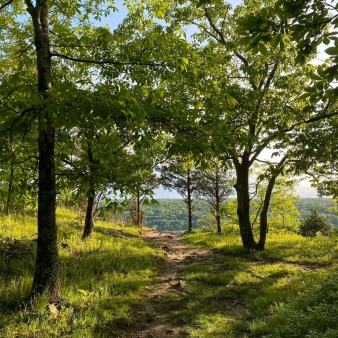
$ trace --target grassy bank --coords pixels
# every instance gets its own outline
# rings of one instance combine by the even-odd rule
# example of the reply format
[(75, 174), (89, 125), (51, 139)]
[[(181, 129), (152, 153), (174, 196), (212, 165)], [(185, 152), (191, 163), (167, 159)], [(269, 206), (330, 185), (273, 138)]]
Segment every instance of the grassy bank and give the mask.
[[(35, 218), (17, 216), (1, 217), (0, 240), (0, 332), (1, 338), (26, 337), (115, 337), (123, 325), (128, 325), (130, 307), (144, 296), (147, 286), (151, 286), (153, 276), (159, 271), (156, 261), (163, 253), (147, 246), (140, 236), (137, 229), (97, 221), (93, 237), (85, 241), (81, 240), (83, 220), (73, 212), (60, 208), (57, 212), (57, 220), (59, 228), (59, 244), (62, 293), (64, 300), (58, 309), (49, 305), (43, 297), (31, 304), (24, 301), (29, 293), (34, 270), (35, 243), (37, 228)], [(127, 238), (115, 236), (117, 231)]]

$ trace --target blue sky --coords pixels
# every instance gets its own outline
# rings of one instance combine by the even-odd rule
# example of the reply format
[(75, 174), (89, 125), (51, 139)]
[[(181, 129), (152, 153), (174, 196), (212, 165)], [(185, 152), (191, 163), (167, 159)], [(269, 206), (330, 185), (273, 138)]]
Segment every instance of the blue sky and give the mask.
[[(108, 17), (102, 19), (98, 24), (98, 26), (102, 26), (109, 25), (111, 30), (115, 29), (127, 14), (128, 12), (127, 8), (123, 4), (123, 0), (118, 0), (114, 3), (119, 10), (120, 11), (111, 13)], [(308, 180), (303, 180), (305, 181), (300, 182), (297, 187), (296, 192), (300, 197), (307, 198), (313, 198), (317, 197), (316, 190), (311, 188), (310, 184)], [(182, 198), (174, 191), (170, 192), (161, 188), (155, 191), (155, 198)], [(234, 7), (238, 5), (242, 2), (238, 0), (227, 1)]]

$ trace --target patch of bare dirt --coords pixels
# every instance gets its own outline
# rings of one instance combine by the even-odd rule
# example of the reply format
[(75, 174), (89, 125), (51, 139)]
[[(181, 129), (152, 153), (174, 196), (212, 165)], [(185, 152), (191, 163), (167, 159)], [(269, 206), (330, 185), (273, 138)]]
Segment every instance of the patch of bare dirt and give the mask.
[(152, 246), (163, 249), (165, 253), (165, 259), (162, 263), (162, 271), (160, 275), (156, 277), (157, 286), (150, 290), (147, 298), (133, 309), (132, 318), (132, 324), (124, 330), (120, 338), (151, 338), (188, 337), (182, 325), (175, 323), (174, 312), (182, 309), (183, 304), (181, 295), (188, 283), (181, 275), (183, 270), (188, 264), (201, 262), (202, 264), (212, 263), (217, 253), (201, 248), (189, 248), (183, 238), (179, 236), (167, 233), (161, 233), (153, 231), (143, 233)]

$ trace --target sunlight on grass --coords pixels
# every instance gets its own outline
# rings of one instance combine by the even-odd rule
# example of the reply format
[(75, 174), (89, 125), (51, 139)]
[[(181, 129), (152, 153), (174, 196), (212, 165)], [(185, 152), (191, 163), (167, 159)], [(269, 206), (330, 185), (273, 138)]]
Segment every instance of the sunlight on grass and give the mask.
[[(316, 305), (311, 305), (312, 289), (319, 289), (326, 276), (334, 273), (337, 262), (337, 238), (320, 236), (310, 239), (291, 233), (283, 233), (269, 234), (265, 252), (250, 252), (242, 249), (240, 238), (232, 234), (218, 234), (197, 232), (185, 236), (193, 247), (201, 246), (216, 249), (223, 254), (223, 264), (217, 264), (209, 266), (199, 265), (195, 263), (185, 269), (185, 278), (190, 282), (188, 292), (187, 308), (180, 313), (187, 324), (187, 330), (191, 337), (229, 337), (304, 338), (304, 332), (311, 332), (301, 323), (310, 321), (304, 319), (302, 312), (297, 320), (296, 308), (306, 312), (306, 307), (314, 317)], [(305, 337), (337, 337), (336, 324), (329, 324), (337, 321), (330, 315), (326, 315), (331, 306), (321, 304), (320, 310), (330, 319), (317, 321), (313, 316), (311, 326), (314, 333)], [(225, 317), (217, 323), (217, 331), (213, 326), (219, 313)], [(317, 297), (318, 302), (326, 301), (330, 297), (326, 296), (321, 299)], [(317, 328), (324, 323), (329, 326), (324, 330)], [(333, 301), (335, 305), (338, 293), (334, 291)], [(290, 324), (289, 329), (283, 328), (288, 320)], [(331, 291), (333, 287), (331, 282)]]
[[(46, 299), (40, 297), (32, 304), (25, 304), (24, 300), (30, 291), (34, 269), (35, 241), (37, 228), (35, 218), (17, 216), (1, 217), (2, 226), (0, 230), (0, 239), (5, 238), (2, 243), (3, 253), (0, 249), (0, 258), (9, 254), (9, 249), (21, 246), (31, 253), (30, 262), (23, 262), (22, 256), (14, 256), (9, 259), (4, 259), (1, 264), (0, 303), (0, 336), (4, 338), (21, 337), (58, 337), (62, 336), (81, 337), (110, 337), (119, 331), (119, 321), (126, 322), (130, 321), (130, 307), (144, 297), (146, 287), (152, 284), (152, 277), (156, 275), (158, 271), (156, 260), (163, 257), (162, 251), (149, 247), (141, 238), (138, 229), (119, 225), (110, 224), (98, 221), (91, 237), (85, 241), (81, 240), (83, 221), (79, 215), (69, 210), (63, 209), (57, 209), (57, 221), (59, 228), (59, 244), (61, 280), (63, 302), (57, 310), (50, 309)], [(120, 237), (114, 236), (114, 231), (120, 231), (124, 236)], [(6, 237), (16, 239), (8, 244)], [(127, 239), (122, 237), (130, 235)]]
[[(220, 235), (199, 231), (185, 236), (191, 247), (206, 247), (216, 250), (206, 261), (200, 260), (186, 265), (180, 276), (186, 282), (181, 292), (174, 290), (157, 298), (157, 302), (179, 302), (181, 308), (175, 311), (173, 321), (183, 328), (188, 337), (295, 338), (334, 338), (338, 336), (337, 312), (338, 306), (337, 237), (319, 237), (309, 239), (290, 233), (269, 234), (265, 252), (251, 252), (243, 249), (240, 238), (234, 231)], [(36, 220), (29, 217), (1, 217), (0, 244), (0, 336), (5, 338), (24, 337), (118, 337), (125, 327), (133, 325), (131, 314), (132, 306), (143, 301), (148, 291), (157, 284), (153, 279), (159, 272), (158, 260), (164, 257), (162, 251), (148, 246), (142, 238), (139, 229), (97, 221), (91, 238), (82, 241), (83, 220), (80, 215), (69, 210), (58, 209), (60, 268), (63, 300), (58, 308), (52, 308), (44, 297), (40, 297), (30, 304), (24, 302), (30, 290), (34, 269), (36, 238)]]
[(194, 327), (187, 330), (190, 337), (195, 338), (206, 337), (204, 338), (213, 337), (226, 337), (231, 338), (236, 336), (230, 331), (233, 326), (238, 325), (238, 321), (230, 318), (224, 314), (218, 313), (213, 315), (208, 315), (204, 314), (199, 316), (195, 322)]

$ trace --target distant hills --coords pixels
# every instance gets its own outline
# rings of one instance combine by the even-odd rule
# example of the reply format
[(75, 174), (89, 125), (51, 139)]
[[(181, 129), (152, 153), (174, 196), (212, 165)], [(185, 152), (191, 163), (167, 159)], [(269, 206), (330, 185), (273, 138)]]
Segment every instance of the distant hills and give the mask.
[[(187, 230), (187, 209), (185, 204), (182, 199), (158, 199), (159, 204), (144, 206), (146, 218), (146, 226), (155, 228), (159, 231), (168, 230)], [(295, 204), (300, 213), (301, 217), (309, 217), (311, 209), (317, 210), (320, 214), (324, 216), (328, 222), (333, 224), (336, 227), (338, 227), (338, 217), (332, 209), (336, 204), (329, 198), (300, 198)], [(193, 227), (196, 228), (198, 220), (207, 218), (209, 211), (209, 207), (207, 203), (199, 200), (196, 204), (193, 219)]]

